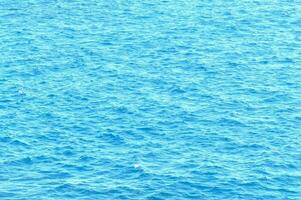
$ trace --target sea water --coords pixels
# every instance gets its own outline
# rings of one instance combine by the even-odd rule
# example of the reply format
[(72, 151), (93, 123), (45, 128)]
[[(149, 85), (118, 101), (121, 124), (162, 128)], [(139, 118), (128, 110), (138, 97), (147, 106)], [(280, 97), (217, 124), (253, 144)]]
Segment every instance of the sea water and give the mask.
[(161, 200), (202, 199), (206, 200), (241, 199), (301, 199), (301, 0), (228, 0), (177, 0), (130, 1), (126, 0), (26, 0), (22, 1), (0, 0), (0, 200), (67, 200), (138, 199)]

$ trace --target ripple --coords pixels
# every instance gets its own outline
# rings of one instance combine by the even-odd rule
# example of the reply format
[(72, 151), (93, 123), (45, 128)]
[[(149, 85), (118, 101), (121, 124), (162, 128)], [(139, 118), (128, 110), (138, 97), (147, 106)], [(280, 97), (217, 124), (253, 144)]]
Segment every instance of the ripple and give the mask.
[(301, 142), (299, 137), (301, 116), (300, 99), (301, 95), (300, 22), (299, 1), (183, 1), (155, 0), (151, 2), (135, 1), (106, 1), (102, 0), (50, 1), (35, 0), (19, 1), (1, 0), (0, 8), (0, 198), (4, 200), (39, 199), (248, 199), (300, 199)]

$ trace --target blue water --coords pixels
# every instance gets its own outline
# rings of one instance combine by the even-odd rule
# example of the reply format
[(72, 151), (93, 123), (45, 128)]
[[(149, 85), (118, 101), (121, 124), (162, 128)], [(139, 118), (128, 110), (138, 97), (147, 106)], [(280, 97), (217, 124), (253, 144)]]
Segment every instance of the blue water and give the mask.
[(22, 1), (0, 0), (0, 200), (67, 200), (138, 199), (161, 200), (202, 199), (206, 200), (271, 199), (301, 199), (301, 0), (275, 0), (255, 1), (233, 0), (225, 1), (177, 0), (130, 1), (126, 0), (107, 1), (103, 0), (26, 0)]

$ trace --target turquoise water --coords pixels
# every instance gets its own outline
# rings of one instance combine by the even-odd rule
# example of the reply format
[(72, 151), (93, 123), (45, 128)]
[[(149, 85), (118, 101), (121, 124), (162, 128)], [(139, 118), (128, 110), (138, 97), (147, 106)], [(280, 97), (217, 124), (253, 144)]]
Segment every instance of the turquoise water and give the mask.
[(156, 199), (192, 199), (217, 200), (230, 199), (301, 199), (301, 2), (292, 0), (241, 1), (237, 0), (185, 1), (155, 0), (151, 1), (57, 0), (26, 0), (22, 1), (0, 0), (0, 200), (35, 200)]

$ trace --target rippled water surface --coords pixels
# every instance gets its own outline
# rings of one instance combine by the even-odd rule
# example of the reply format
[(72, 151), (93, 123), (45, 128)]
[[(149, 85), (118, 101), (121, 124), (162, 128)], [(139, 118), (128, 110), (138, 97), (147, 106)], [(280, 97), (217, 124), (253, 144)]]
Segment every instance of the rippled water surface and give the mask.
[(157, 200), (204, 199), (208, 200), (239, 199), (301, 199), (301, 0), (295, 0), (211, 0), (177, 0), (130, 1), (126, 0), (26, 0), (22, 1), (0, 0), (0, 200), (47, 200), (144, 199)]

